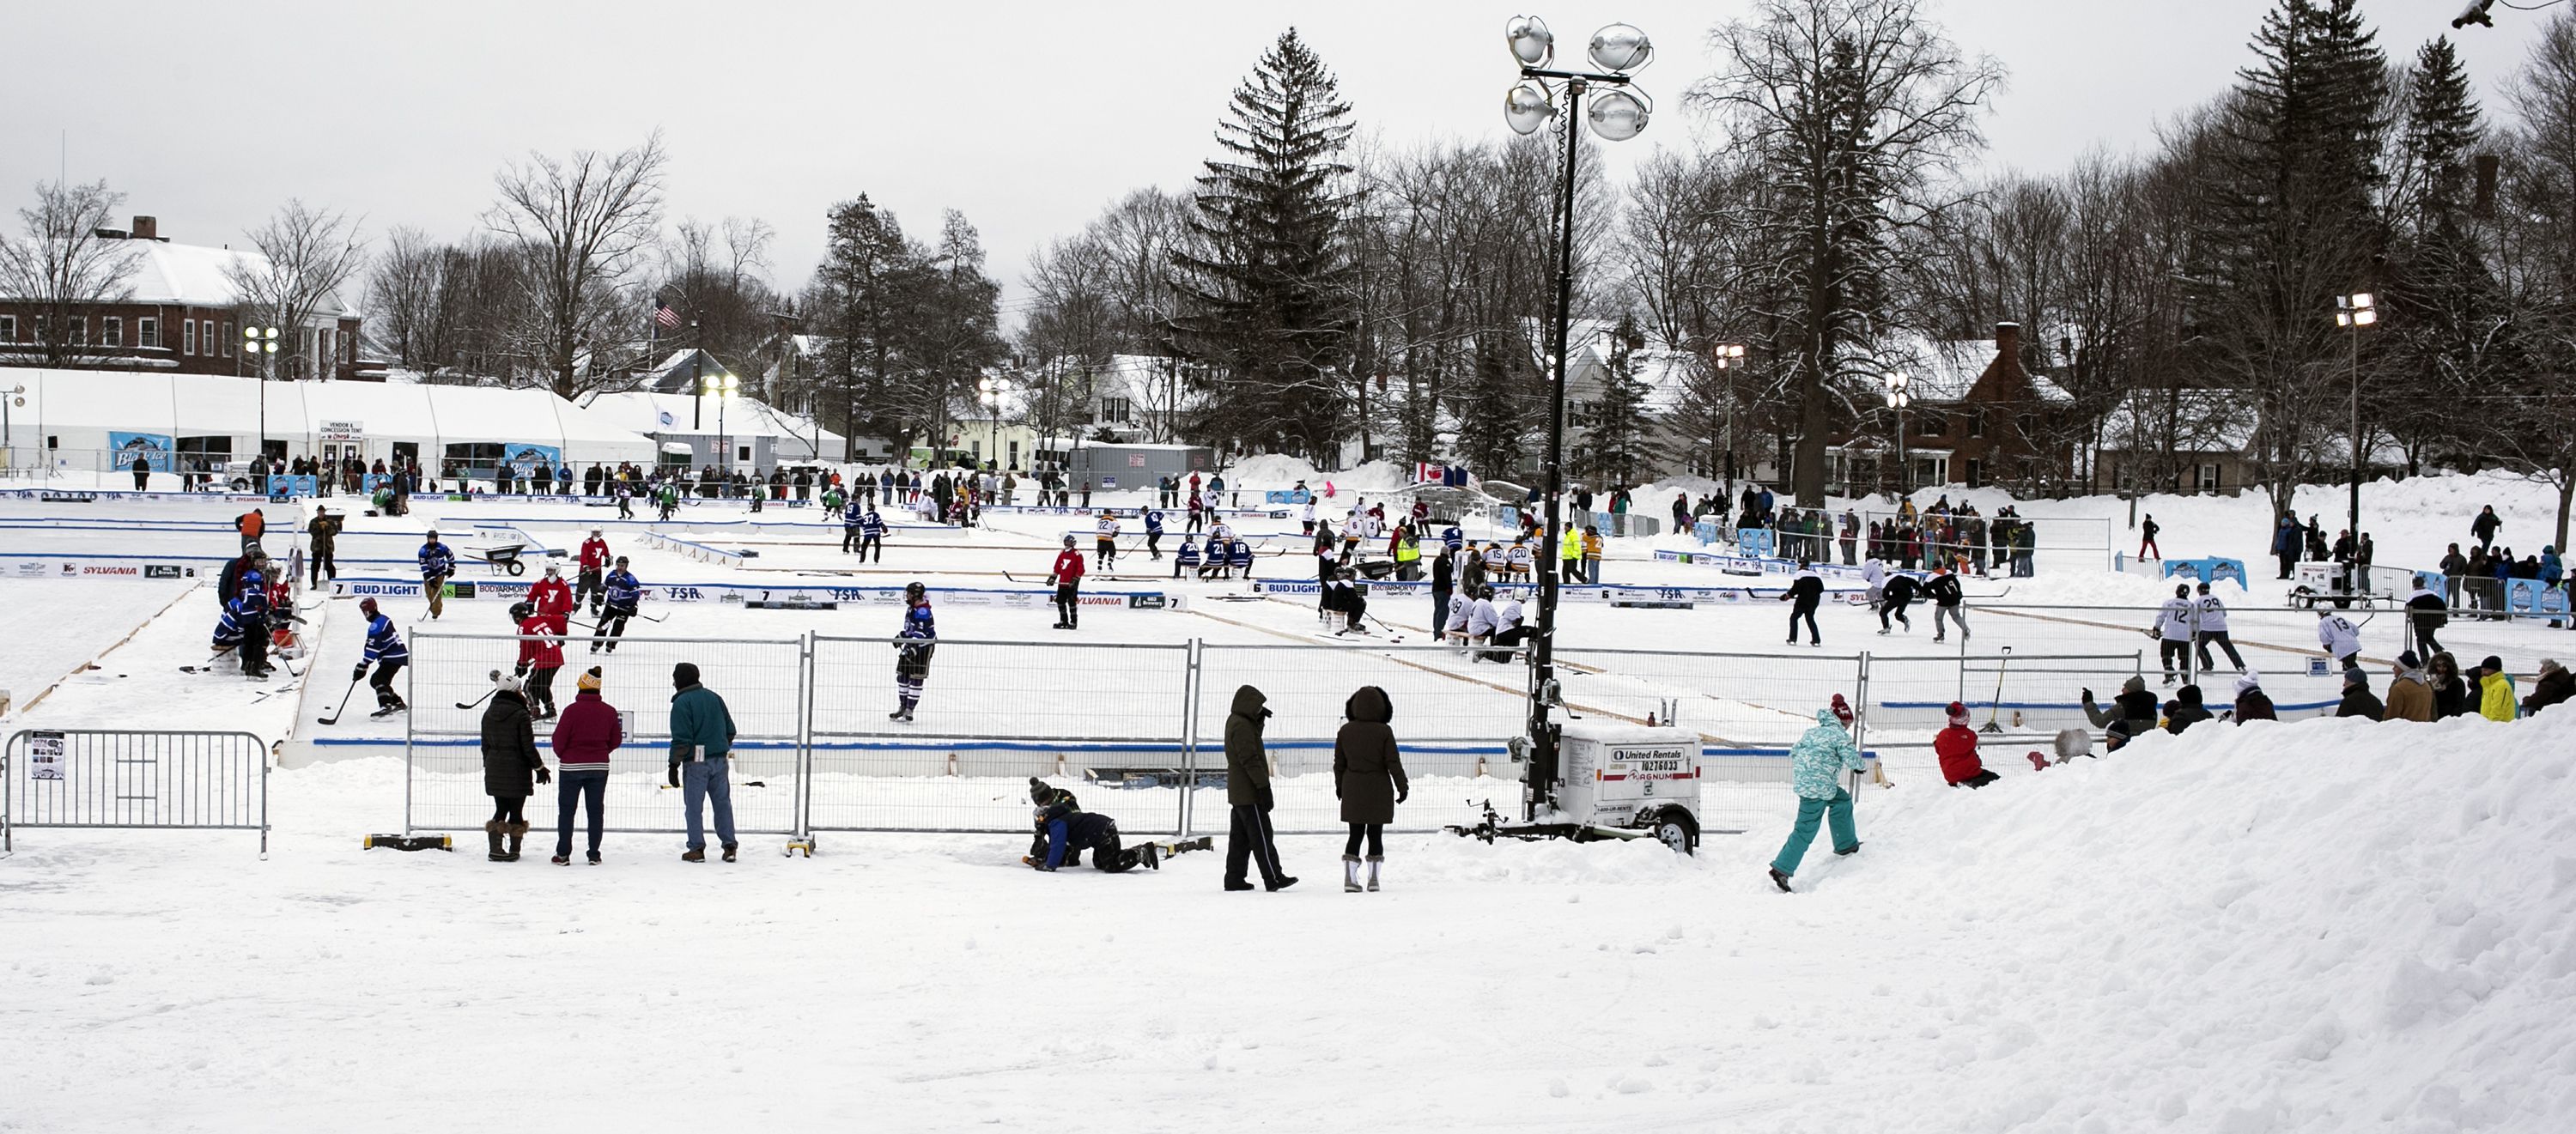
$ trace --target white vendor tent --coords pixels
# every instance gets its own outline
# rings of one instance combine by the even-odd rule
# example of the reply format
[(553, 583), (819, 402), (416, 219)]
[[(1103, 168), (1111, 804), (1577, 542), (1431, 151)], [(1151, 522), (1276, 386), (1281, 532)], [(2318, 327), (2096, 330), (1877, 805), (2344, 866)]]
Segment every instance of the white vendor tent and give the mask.
[(655, 442), (617, 424), (611, 415), (581, 408), (540, 389), (338, 381), (270, 381), (241, 377), (105, 370), (0, 369), (0, 389), (22, 385), (26, 392), (11, 399), (5, 440), (15, 464), (49, 463), (57, 467), (107, 469), (130, 461), (133, 452), (172, 448), (246, 458), (258, 451), (255, 437), (282, 444), (291, 455), (357, 454), (371, 461), (406, 451), (434, 469), (455, 446), (553, 449), (556, 461), (652, 463)]

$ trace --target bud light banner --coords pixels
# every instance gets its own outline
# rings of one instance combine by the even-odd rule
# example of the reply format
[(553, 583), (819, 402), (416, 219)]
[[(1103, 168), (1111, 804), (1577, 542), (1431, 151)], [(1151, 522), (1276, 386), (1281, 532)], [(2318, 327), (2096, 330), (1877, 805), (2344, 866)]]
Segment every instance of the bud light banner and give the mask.
[(138, 454), (143, 457), (152, 471), (163, 472), (173, 471), (171, 462), (174, 445), (170, 435), (108, 431), (107, 435), (110, 447), (115, 453), (116, 471), (130, 471)]

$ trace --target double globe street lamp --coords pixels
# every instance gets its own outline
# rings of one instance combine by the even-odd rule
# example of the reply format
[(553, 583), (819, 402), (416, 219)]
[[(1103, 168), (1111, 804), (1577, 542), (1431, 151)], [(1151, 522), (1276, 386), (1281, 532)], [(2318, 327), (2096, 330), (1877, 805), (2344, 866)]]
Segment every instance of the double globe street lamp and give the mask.
[[(1652, 62), (1653, 46), (1643, 31), (1624, 23), (1607, 24), (1593, 34), (1587, 48), (1591, 72), (1551, 69), (1556, 41), (1544, 22), (1535, 16), (1516, 16), (1505, 25), (1506, 41), (1523, 80), (1507, 90), (1504, 111), (1508, 126), (1525, 137), (1552, 123), (1564, 134), (1565, 146), (1557, 206), (1559, 253), (1555, 317), (1552, 329), (1551, 391), (1544, 491), (1546, 522), (1543, 550), (1561, 546), (1564, 528), (1562, 463), (1579, 137), (1570, 120), (1584, 116), (1595, 134), (1607, 141), (1624, 141), (1640, 135), (1652, 115), (1652, 101), (1632, 86), (1632, 75)], [(1560, 732), (1549, 718), (1549, 706), (1560, 700), (1553, 667), (1553, 642), (1560, 581), (1555, 573), (1541, 571), (1539, 605), (1531, 655), (1530, 760), (1525, 782), (1524, 819), (1533, 819), (1549, 808), (1558, 764)], [(1593, 96), (1588, 112), (1583, 105), (1586, 94)]]

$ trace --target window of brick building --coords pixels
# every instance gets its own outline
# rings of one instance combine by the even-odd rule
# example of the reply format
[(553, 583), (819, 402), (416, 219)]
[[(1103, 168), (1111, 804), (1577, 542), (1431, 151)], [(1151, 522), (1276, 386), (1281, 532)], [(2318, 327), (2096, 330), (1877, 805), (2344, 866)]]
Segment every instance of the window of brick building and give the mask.
[(219, 340), (222, 344), (222, 356), (226, 358), (235, 357), (234, 324), (230, 321), (223, 321)]
[(121, 347), (123, 343), (123, 317), (109, 316), (102, 318), (101, 345), (108, 347)]
[(18, 326), (16, 316), (0, 315), (0, 343), (18, 343)]
[(197, 341), (197, 325), (194, 319), (182, 319), (182, 353), (191, 356), (196, 355)]
[(156, 349), (162, 346), (159, 331), (159, 321), (157, 317), (137, 317), (137, 347)]

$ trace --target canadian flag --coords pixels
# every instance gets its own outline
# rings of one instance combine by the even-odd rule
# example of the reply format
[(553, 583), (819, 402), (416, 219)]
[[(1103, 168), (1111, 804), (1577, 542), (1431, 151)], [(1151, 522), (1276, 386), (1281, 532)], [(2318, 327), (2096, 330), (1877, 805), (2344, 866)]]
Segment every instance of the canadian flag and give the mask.
[(1417, 463), (1414, 482), (1418, 484), (1439, 484), (1444, 482), (1446, 470), (1444, 465), (1430, 462)]

